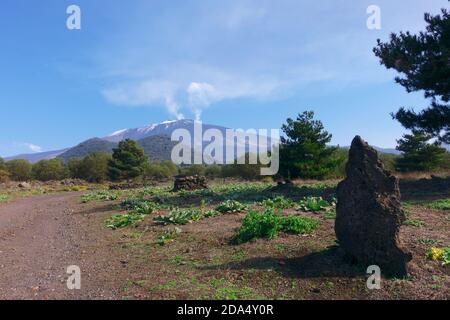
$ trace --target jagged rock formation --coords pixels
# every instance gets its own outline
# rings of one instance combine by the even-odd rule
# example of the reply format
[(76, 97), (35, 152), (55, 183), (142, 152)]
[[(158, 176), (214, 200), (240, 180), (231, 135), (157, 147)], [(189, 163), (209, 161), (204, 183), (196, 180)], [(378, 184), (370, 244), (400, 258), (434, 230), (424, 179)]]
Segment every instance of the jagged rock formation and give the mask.
[(405, 215), (401, 208), (398, 179), (385, 169), (378, 157), (377, 151), (371, 147), (357, 135), (353, 141), (349, 154), (349, 158), (346, 168), (346, 179), (339, 184), (337, 190), (338, 201), (335, 228), (340, 247), (344, 249), (347, 255), (356, 262), (367, 265), (379, 265), (383, 274), (391, 274), (401, 276), (407, 274), (407, 262), (411, 259), (411, 255), (402, 249), (399, 237), (399, 229), (405, 219)]

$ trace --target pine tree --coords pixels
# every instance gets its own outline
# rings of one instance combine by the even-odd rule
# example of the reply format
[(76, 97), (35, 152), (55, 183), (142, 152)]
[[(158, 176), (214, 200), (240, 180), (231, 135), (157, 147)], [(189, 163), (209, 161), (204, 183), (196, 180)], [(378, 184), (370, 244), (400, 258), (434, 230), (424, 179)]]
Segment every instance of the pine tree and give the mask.
[(148, 160), (145, 154), (143, 149), (138, 146), (136, 142), (130, 139), (125, 140), (120, 142), (117, 148), (113, 150), (113, 154), (111, 159), (108, 164), (108, 174), (111, 180), (116, 181), (133, 179), (141, 175), (145, 164)]
[(377, 46), (374, 50), (375, 55), (380, 58), (380, 63), (399, 72), (404, 77), (396, 76), (395, 81), (401, 85), (409, 92), (424, 91), (425, 97), (431, 99), (431, 105), (422, 111), (416, 112), (411, 108), (402, 107), (395, 113), (391, 115), (406, 128), (427, 135), (431, 138), (436, 138), (440, 142), (450, 143), (450, 98), (450, 12), (442, 8), (442, 14), (434, 16), (430, 14), (425, 14), (425, 20), (427, 24), (426, 31), (421, 32), (417, 35), (413, 35), (409, 32), (396, 34), (391, 34), (390, 42), (382, 43), (379, 39)]
[(322, 122), (318, 120), (314, 120), (314, 112), (310, 111), (306, 111), (298, 115), (297, 120), (287, 119), (287, 123), (281, 127), (286, 136), (281, 138), (280, 159), (280, 172), (283, 177), (291, 179), (294, 178), (322, 178), (334, 171), (339, 164), (344, 160), (340, 157), (336, 156), (337, 147), (328, 147), (327, 144), (331, 141), (332, 135), (325, 131)]
[(397, 150), (404, 152), (401, 157), (396, 161), (396, 169), (400, 171), (425, 171), (434, 169), (440, 166), (445, 160), (446, 151), (444, 148), (440, 148), (437, 144), (431, 144), (427, 143), (431, 136), (418, 132), (413, 132), (413, 134), (405, 134), (402, 139), (398, 140), (398, 145)]

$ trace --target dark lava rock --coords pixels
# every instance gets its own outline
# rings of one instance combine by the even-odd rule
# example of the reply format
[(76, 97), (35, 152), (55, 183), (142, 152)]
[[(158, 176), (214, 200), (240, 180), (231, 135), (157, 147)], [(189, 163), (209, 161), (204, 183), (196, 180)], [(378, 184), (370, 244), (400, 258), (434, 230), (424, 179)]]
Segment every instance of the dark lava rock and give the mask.
[(377, 151), (371, 147), (357, 135), (353, 140), (349, 154), (349, 158), (346, 168), (346, 179), (339, 184), (337, 190), (338, 202), (335, 229), (340, 246), (353, 261), (367, 266), (372, 265), (378, 265), (381, 269), (382, 274), (401, 276), (407, 275), (407, 262), (411, 260), (411, 255), (402, 249), (399, 237), (399, 229), (405, 219), (405, 215), (401, 208), (398, 179), (385, 169), (378, 157)]
[(208, 188), (207, 181), (206, 177), (202, 176), (195, 175), (193, 176), (187, 176), (181, 175), (175, 177), (173, 191), (178, 191), (183, 190), (190, 191), (200, 189), (206, 189)]

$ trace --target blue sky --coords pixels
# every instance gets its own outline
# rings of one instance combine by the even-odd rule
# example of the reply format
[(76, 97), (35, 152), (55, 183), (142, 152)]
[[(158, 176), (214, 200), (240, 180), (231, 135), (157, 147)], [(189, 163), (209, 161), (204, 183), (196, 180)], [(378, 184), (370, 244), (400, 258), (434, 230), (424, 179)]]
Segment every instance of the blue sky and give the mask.
[[(36, 151), (54, 150), (74, 145), (88, 138), (106, 135), (119, 129), (135, 127), (177, 118), (201, 118), (203, 122), (237, 128), (279, 128), (285, 119), (305, 110), (314, 110), (333, 137), (333, 144), (348, 145), (355, 134), (359, 134), (372, 144), (383, 147), (392, 147), (404, 131), (388, 114), (402, 106), (425, 107), (427, 103), (421, 93), (409, 94), (393, 80), (395, 74), (381, 66), (372, 51), (378, 37), (387, 41), (389, 33), (403, 30), (418, 31), (424, 28), (423, 12), (436, 13), (448, 4), (447, 0), (373, 0), (369, 1), (329, 0), (213, 0), (154, 1), (150, 0), (71, 0), (2, 0), (0, 6), (0, 108), (1, 112), (0, 157)], [(81, 9), (81, 30), (67, 30), (66, 25), (66, 7), (76, 3)], [(381, 8), (381, 30), (368, 30), (366, 8), (373, 3)]]

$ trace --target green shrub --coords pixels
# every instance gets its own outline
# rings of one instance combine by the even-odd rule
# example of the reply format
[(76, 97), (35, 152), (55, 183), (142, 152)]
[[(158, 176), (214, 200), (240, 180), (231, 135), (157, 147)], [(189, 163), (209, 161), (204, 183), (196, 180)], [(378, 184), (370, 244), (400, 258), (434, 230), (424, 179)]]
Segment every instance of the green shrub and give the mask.
[(236, 213), (241, 212), (247, 209), (247, 206), (237, 201), (233, 200), (227, 200), (223, 202), (217, 207), (216, 206), (216, 210), (221, 213)]
[(269, 209), (262, 213), (255, 211), (250, 211), (242, 221), (242, 225), (235, 236), (233, 237), (232, 242), (236, 244), (240, 244), (256, 239), (261, 238), (272, 239), (277, 236), (279, 230), (281, 226), (281, 218), (279, 214), (274, 213), (274, 211)]
[(261, 205), (265, 207), (265, 208), (282, 209), (287, 209), (291, 208), (295, 206), (295, 202), (282, 196), (278, 196), (278, 197), (271, 199), (266, 199), (261, 202)]
[(167, 215), (162, 215), (155, 218), (154, 221), (161, 224), (171, 224), (184, 225), (201, 219), (202, 215), (200, 210), (192, 209), (187, 209), (175, 208)]
[(61, 180), (67, 178), (69, 175), (69, 170), (62, 159), (58, 158), (48, 160), (42, 160), (32, 166), (32, 176), (37, 180), (42, 181)]
[(25, 160), (19, 159), (15, 159), (17, 160), (13, 160), (6, 162), (5, 166), (8, 173), (8, 175), (11, 180), (18, 181), (24, 181), (29, 180), (32, 178), (31, 174), (32, 170), (32, 164)]
[(291, 215), (281, 221), (281, 228), (283, 232), (294, 234), (309, 234), (315, 230), (316, 230), (319, 224), (317, 220), (310, 218), (306, 217), (302, 217)]
[(332, 206), (333, 204), (321, 198), (323, 197), (306, 197), (300, 201), (298, 210), (307, 212), (311, 211), (315, 212), (320, 211), (324, 211), (328, 207)]

